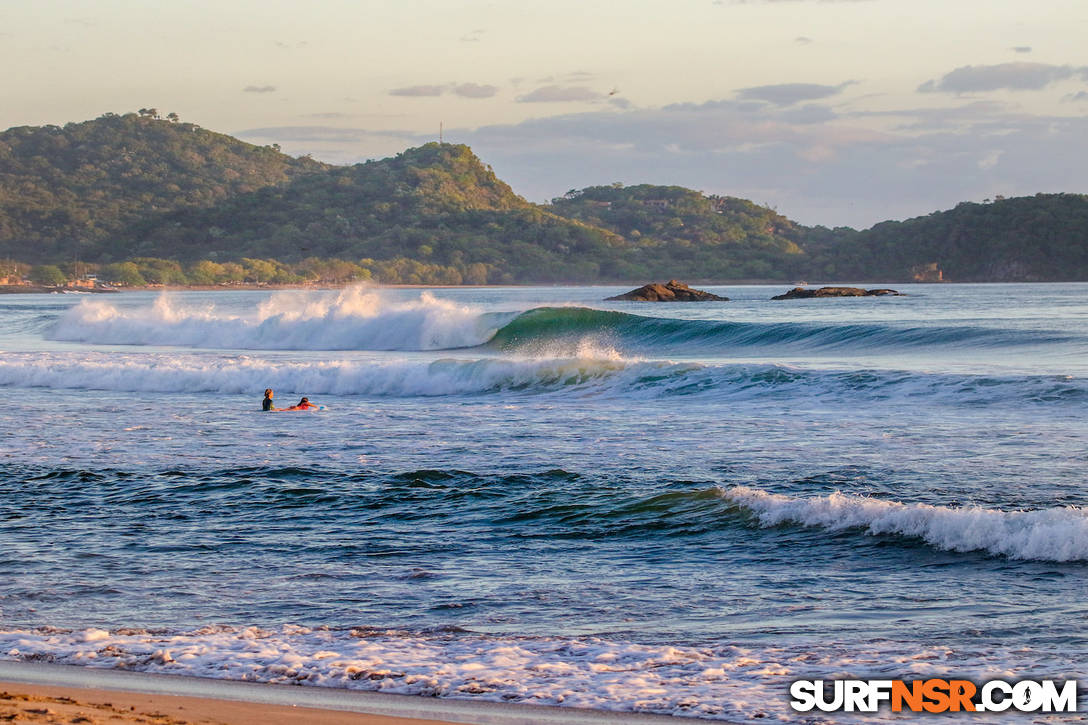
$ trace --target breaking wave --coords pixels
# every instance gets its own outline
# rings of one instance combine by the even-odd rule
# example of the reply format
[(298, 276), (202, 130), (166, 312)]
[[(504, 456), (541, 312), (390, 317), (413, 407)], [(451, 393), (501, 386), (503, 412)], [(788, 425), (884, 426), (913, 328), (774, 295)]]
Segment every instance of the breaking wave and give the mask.
[(792, 523), (834, 531), (861, 529), (870, 535), (894, 535), (919, 539), (940, 550), (961, 552), (980, 551), (1013, 559), (1057, 562), (1088, 561), (1088, 512), (1078, 506), (1029, 511), (999, 511), (975, 506), (958, 508), (920, 504), (907, 504), (836, 492), (824, 497), (800, 498), (770, 493), (742, 485), (721, 492), (722, 498), (752, 513), (764, 527)]
[(356, 287), (333, 293), (278, 292), (250, 311), (231, 311), (209, 306), (184, 305), (165, 294), (148, 307), (128, 308), (100, 300), (87, 300), (65, 312), (46, 334), (49, 339), (97, 344), (175, 346), (215, 349), (276, 350), (444, 350), (488, 345), (503, 352), (566, 349), (586, 343), (613, 347), (627, 354), (686, 352), (726, 352), (748, 348), (898, 348), (924, 346), (993, 347), (1063, 342), (1071, 339), (1056, 332), (1012, 330), (972, 326), (906, 326), (880, 323), (846, 324), (808, 322), (757, 323), (663, 318), (579, 307), (542, 307), (523, 312), (485, 312), (425, 293), (415, 300), (397, 301), (372, 288)]
[(806, 369), (779, 364), (713, 364), (627, 359), (614, 351), (583, 345), (574, 356), (516, 356), (376, 361), (351, 359), (312, 361), (287, 361), (239, 356), (156, 353), (10, 353), (0, 358), (0, 386), (23, 388), (80, 389), (132, 392), (255, 394), (267, 387), (325, 395), (418, 396), (472, 395), (516, 391), (526, 393), (574, 392), (635, 398), (707, 396), (719, 399), (909, 401), (971, 405), (1010, 403), (1077, 404), (1088, 400), (1088, 379), (1057, 375), (1001, 376), (883, 370)]
[(425, 292), (416, 300), (392, 301), (376, 290), (358, 285), (335, 293), (278, 292), (249, 311), (241, 312), (221, 309), (212, 304), (201, 306), (182, 304), (167, 293), (157, 298), (150, 307), (127, 308), (99, 300), (87, 300), (67, 311), (46, 335), (49, 339), (97, 344), (175, 346), (218, 349), (287, 350), (441, 350), (475, 346), (486, 342), (511, 315), (485, 314)]

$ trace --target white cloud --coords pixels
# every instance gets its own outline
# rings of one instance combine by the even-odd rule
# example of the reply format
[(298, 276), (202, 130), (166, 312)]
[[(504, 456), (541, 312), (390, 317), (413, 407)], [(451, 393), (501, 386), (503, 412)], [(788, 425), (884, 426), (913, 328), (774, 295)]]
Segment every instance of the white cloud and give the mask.
[(1088, 118), (1047, 117), (1013, 113), (999, 104), (972, 103), (948, 109), (906, 109), (894, 113), (904, 120), (898, 131), (880, 131), (873, 128), (874, 114), (837, 114), (816, 105), (805, 107), (806, 118), (794, 118), (794, 109), (726, 100), (700, 104), (676, 104), (663, 108), (579, 113), (455, 132), (521, 194), (541, 202), (568, 189), (613, 182), (675, 184), (772, 204), (785, 214), (804, 223), (864, 227), (885, 219), (904, 218), (954, 206), (958, 201), (1044, 192), (1076, 191), (1088, 188)]
[[(730, 98), (700, 103), (680, 103), (658, 108), (619, 109), (599, 102), (594, 110), (476, 128), (446, 128), (446, 138), (467, 144), (521, 195), (541, 202), (573, 188), (614, 182), (672, 184), (769, 203), (801, 223), (864, 227), (886, 219), (899, 219), (950, 208), (960, 201), (1048, 192), (1081, 191), (1088, 187), (1088, 117), (1034, 116), (1008, 104), (979, 100), (945, 107), (874, 112), (848, 111), (821, 101), (784, 105)], [(318, 158), (341, 163), (388, 155), (433, 139), (437, 135), (326, 126), (300, 126), (252, 129), (239, 134), (257, 143), (279, 143), (289, 154), (312, 153)]]
[(452, 92), (456, 95), (466, 98), (471, 98), (475, 99), (482, 98), (489, 98), (495, 96), (499, 89), (497, 86), (472, 83), (463, 83), (453, 87)]
[(450, 92), (463, 98), (476, 99), (489, 98), (495, 96), (499, 90), (498, 86), (470, 83), (459, 83), (409, 86), (390, 90), (389, 95), (405, 97), (438, 97)]
[(276, 91), (278, 87), (271, 85), (264, 85), (262, 86), (250, 85), (243, 88), (243, 92), (250, 93), (259, 93), (257, 94), (271, 93)]
[(835, 86), (806, 83), (792, 83), (758, 86), (739, 89), (736, 96), (742, 100), (762, 101), (781, 106), (791, 105), (803, 101), (818, 100), (839, 94), (854, 81), (849, 81)]
[(603, 94), (584, 87), (572, 86), (563, 87), (554, 85), (540, 87), (528, 93), (517, 98), (518, 103), (543, 103), (566, 102), (594, 102), (603, 100), (607, 97)]
[(1088, 80), (1088, 68), (1028, 62), (1011, 62), (995, 65), (963, 66), (946, 74), (938, 80), (930, 80), (917, 87), (919, 92), (943, 92), (959, 94), (1000, 90), (1040, 90), (1055, 82), (1069, 79), (1078, 76)]
[(440, 85), (417, 85), (413, 86), (391, 89), (388, 93), (393, 96), (414, 97), (434, 97), (442, 95), (448, 86)]

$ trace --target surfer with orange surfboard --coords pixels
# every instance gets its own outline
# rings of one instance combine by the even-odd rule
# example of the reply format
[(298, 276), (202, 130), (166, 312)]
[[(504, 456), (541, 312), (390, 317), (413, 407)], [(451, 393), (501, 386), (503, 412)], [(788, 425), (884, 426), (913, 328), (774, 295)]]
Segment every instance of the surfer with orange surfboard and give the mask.
[(284, 408), (276, 408), (273, 403), (274, 392), (270, 388), (265, 390), (262, 406), (263, 411), (277, 412), (292, 411), (325, 410), (325, 405), (317, 405), (309, 401), (308, 397), (302, 397), (298, 404)]

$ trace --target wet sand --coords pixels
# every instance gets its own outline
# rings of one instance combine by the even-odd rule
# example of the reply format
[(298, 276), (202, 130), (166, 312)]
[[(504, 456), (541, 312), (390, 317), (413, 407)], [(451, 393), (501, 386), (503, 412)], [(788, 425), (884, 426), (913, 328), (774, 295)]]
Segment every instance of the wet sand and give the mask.
[(446, 725), (445, 721), (396, 717), (310, 708), (240, 702), (214, 699), (125, 692), (114, 690), (75, 688), (0, 682), (0, 722), (31, 723), (70, 723), (74, 725), (128, 725), (138, 723), (148, 725), (296, 725), (302, 723), (317, 725)]
[(293, 725), (451, 725), (458, 722), (482, 725), (617, 725), (621, 723), (676, 723), (676, 718), (629, 713), (451, 699), (305, 686), (280, 685), (154, 674), (43, 663), (0, 660), (0, 722), (87, 725)]

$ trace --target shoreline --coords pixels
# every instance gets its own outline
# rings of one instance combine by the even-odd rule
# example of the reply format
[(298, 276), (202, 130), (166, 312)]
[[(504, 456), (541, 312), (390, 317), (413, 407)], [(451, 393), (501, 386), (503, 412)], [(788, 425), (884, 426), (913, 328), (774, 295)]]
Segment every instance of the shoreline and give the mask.
[[(172, 292), (195, 291), (267, 291), (290, 290), (314, 291), (340, 290), (359, 285), (381, 289), (514, 289), (580, 287), (601, 288), (640, 286), (646, 282), (547, 283), (454, 285), (442, 284), (381, 284), (370, 281), (358, 281), (341, 284), (243, 284), (221, 285), (149, 285), (140, 287), (80, 288), (54, 288), (31, 285), (0, 285), (0, 294), (103, 294), (163, 291)], [(745, 279), (737, 281), (690, 281), (692, 285), (715, 287), (780, 286), (795, 287), (798, 283), (785, 281)], [(850, 280), (851, 284), (871, 285), (876, 284), (948, 284), (952, 283), (900, 282), (885, 280), (872, 280), (866, 281)], [(1007, 282), (966, 282), (961, 284), (1051, 284), (1048, 282), (1029, 283)], [(810, 287), (846, 284), (835, 282), (818, 282), (806, 283)]]
[[(230, 725), (286, 725), (299, 722), (327, 725), (352, 722), (361, 725), (562, 725), (639, 723), (663, 725), (678, 719), (668, 715), (650, 715), (627, 711), (609, 711), (396, 694), (303, 685), (288, 685), (158, 674), (47, 663), (0, 660), (0, 705), (0, 717), (19, 707), (29, 715), (20, 717), (21, 722), (54, 722), (57, 710), (87, 718), (84, 723), (123, 723), (150, 722), (174, 725), (214, 722)], [(697, 717), (683, 720), (708, 722)]]

